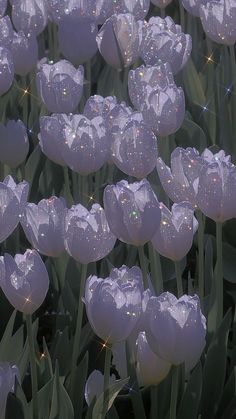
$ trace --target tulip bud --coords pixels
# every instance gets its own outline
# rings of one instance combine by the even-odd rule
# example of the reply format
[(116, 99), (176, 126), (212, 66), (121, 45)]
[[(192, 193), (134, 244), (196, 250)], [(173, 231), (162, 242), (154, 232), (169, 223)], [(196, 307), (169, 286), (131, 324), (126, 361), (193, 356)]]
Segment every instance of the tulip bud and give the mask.
[(57, 164), (64, 166), (65, 164), (62, 154), (62, 143), (63, 141), (62, 130), (67, 120), (67, 116), (63, 114), (55, 114), (50, 116), (41, 117), (39, 121), (40, 125), (40, 132), (38, 136), (40, 146), (43, 153), (51, 160)]
[(193, 240), (193, 237), (198, 227), (198, 223), (194, 215), (194, 210), (192, 206), (189, 202), (183, 202), (178, 204), (174, 204), (171, 211), (162, 203), (160, 203), (161, 215), (161, 221), (160, 226), (152, 239), (152, 243), (157, 252), (173, 261), (180, 261), (188, 253), (191, 248)]
[(136, 20), (143, 20), (147, 14), (150, 6), (150, 0), (128, 0), (130, 1), (124, 0), (119, 0), (117, 3), (115, 0), (113, 7), (113, 13), (116, 14), (123, 14), (128, 13), (133, 14)]
[(12, 21), (17, 31), (22, 30), (26, 34), (30, 33), (34, 33), (37, 37), (45, 28), (47, 24), (48, 19), (48, 15), (47, 4), (46, 0), (12, 0)]
[[(115, 105), (107, 114), (105, 119), (108, 131), (110, 134), (110, 131), (119, 133), (120, 131), (121, 126), (120, 126), (126, 119), (127, 118), (134, 113), (132, 108), (128, 106), (127, 106), (125, 102), (121, 102), (120, 104), (115, 104)], [(136, 115), (137, 117), (137, 112)]]
[(117, 101), (115, 96), (111, 96), (105, 97), (105, 98), (99, 95), (93, 95), (95, 96), (90, 96), (86, 103), (84, 108), (83, 115), (89, 119), (91, 119), (97, 116), (101, 116), (105, 119), (110, 111), (117, 105)]
[(83, 90), (84, 74), (84, 70), (82, 66), (77, 69), (66, 60), (61, 60), (54, 64), (42, 64), (41, 67), (36, 75), (36, 81), (38, 93), (42, 101), (50, 112), (61, 113), (69, 113), (74, 111), (78, 105), (82, 96)]
[(0, 47), (0, 95), (2, 95), (8, 91), (11, 86), (13, 82), (14, 76), (14, 69), (13, 58), (11, 53), (8, 49), (4, 47)]
[(158, 201), (149, 183), (145, 178), (141, 181), (130, 184), (127, 181), (123, 180), (114, 185), (108, 185), (104, 191), (104, 208), (111, 231), (122, 241), (129, 244), (140, 246), (152, 239), (160, 223), (160, 219), (161, 215)]
[(20, 377), (18, 367), (7, 362), (0, 362), (0, 409), (1, 415), (0, 417), (3, 419), (5, 418), (5, 413), (8, 395), (10, 393), (14, 393), (15, 391), (15, 379), (17, 378), (18, 381), (20, 381)]
[(181, 0), (182, 2), (183, 7), (191, 14), (195, 16), (200, 16), (200, 6), (206, 4), (207, 0)]
[(62, 20), (66, 17), (71, 17), (73, 16), (77, 18), (82, 17), (87, 17), (90, 15), (94, 1), (95, 0), (48, 0), (48, 5), (50, 16), (54, 22), (58, 24)]
[(96, 0), (90, 8), (90, 16), (95, 18), (98, 25), (102, 25), (114, 12), (113, 13), (114, 3), (109, 0)]
[(100, 53), (108, 64), (115, 68), (120, 69), (131, 66), (139, 56), (140, 50), (140, 33), (141, 27), (139, 23), (135, 21), (135, 19), (133, 15), (126, 13), (127, 14), (112, 15), (104, 24), (98, 33), (97, 38), (97, 42)]
[(96, 204), (93, 205), (89, 212), (85, 207), (79, 204), (71, 207), (67, 212), (65, 220), (65, 231), (64, 233), (65, 247), (67, 251), (73, 258), (81, 263), (86, 264), (100, 260), (109, 254), (115, 245), (116, 238), (110, 230), (106, 218), (104, 210), (100, 205)]
[(9, 17), (10, 16), (5, 16), (1, 18), (0, 19), (0, 46), (5, 48), (10, 49), (11, 47), (12, 42), (13, 38), (13, 29), (11, 21)]
[(130, 268), (123, 266), (119, 269), (113, 268), (108, 278), (102, 279), (95, 276), (91, 276), (86, 280), (85, 296), (84, 301), (86, 305), (86, 310), (88, 319), (92, 328), (97, 335), (106, 342), (112, 344), (126, 339), (131, 333), (137, 322), (141, 312), (142, 275), (141, 270), (137, 267)]
[(5, 14), (7, 7), (7, 0), (0, 0), (0, 16), (3, 16)]
[(9, 120), (6, 125), (0, 123), (0, 159), (3, 164), (6, 164), (12, 168), (19, 166), (25, 159), (28, 153), (29, 149), (29, 142), (25, 126), (21, 120), (13, 121), (15, 120)]
[(49, 286), (49, 277), (45, 266), (38, 253), (34, 250), (28, 250), (23, 254), (16, 254), (14, 259), (11, 255), (6, 254), (1, 259), (1, 264), (4, 264), (5, 274), (1, 276), (0, 285), (5, 295), (14, 308), (26, 314), (32, 314), (41, 306), (46, 296)]
[(31, 34), (25, 35), (22, 30), (18, 32), (14, 32), (12, 45), (11, 46), (11, 51), (13, 56), (13, 60), (15, 71), (15, 73), (21, 76), (25, 76), (36, 67), (38, 59), (38, 44), (35, 35)]
[(179, 299), (169, 292), (165, 292), (158, 297), (151, 297), (147, 304), (146, 315), (146, 333), (147, 341), (152, 351), (164, 360), (175, 365), (179, 365), (185, 362), (185, 367), (187, 371), (191, 370), (197, 363), (205, 346), (206, 326), (206, 320), (201, 311), (199, 297), (196, 295), (192, 296), (184, 295)]
[(64, 199), (53, 196), (52, 198), (42, 200), (36, 205), (32, 203), (27, 204), (23, 215), (21, 219), (21, 224), (24, 230), (26, 236), (31, 245), (44, 255), (55, 257), (59, 256), (64, 250), (64, 240), (63, 229), (66, 212), (66, 203)]
[[(97, 398), (103, 393), (104, 389), (104, 375), (98, 370), (93, 370), (93, 371), (89, 376), (86, 382), (85, 389), (85, 399), (89, 407), (90, 403), (91, 404), (95, 397)], [(115, 381), (115, 377), (113, 374), (109, 379), (110, 384), (113, 384)]]

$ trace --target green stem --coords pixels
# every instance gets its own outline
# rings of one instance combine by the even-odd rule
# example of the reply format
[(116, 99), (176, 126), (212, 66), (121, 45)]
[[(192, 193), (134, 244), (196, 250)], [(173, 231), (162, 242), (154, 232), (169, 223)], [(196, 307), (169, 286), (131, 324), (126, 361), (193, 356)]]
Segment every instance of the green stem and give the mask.
[(176, 419), (177, 402), (178, 390), (178, 367), (174, 367), (172, 377), (171, 391), (171, 395), (170, 414), (170, 419)]
[(180, 266), (180, 262), (179, 261), (175, 262), (175, 269), (177, 284), (177, 288), (178, 298), (180, 298), (183, 294), (183, 293), (182, 276)]
[(86, 100), (90, 97), (91, 93), (91, 62), (92, 61), (88, 60), (85, 65), (85, 67), (86, 73), (85, 71), (86, 77), (86, 85), (85, 94)]
[(152, 387), (151, 385), (151, 419), (157, 419), (158, 417), (158, 387), (153, 385)]
[(112, 352), (110, 347), (106, 346), (105, 362), (104, 369), (104, 389), (103, 387), (104, 393), (103, 408), (102, 415), (102, 419), (104, 419), (108, 410), (109, 402), (109, 392), (110, 374), (111, 358)]
[(163, 19), (165, 18), (165, 8), (161, 8), (160, 12), (162, 20)]
[(144, 248), (143, 246), (139, 246), (138, 248), (139, 258), (141, 268), (143, 277), (144, 289), (146, 289), (150, 286), (148, 286), (148, 282), (147, 269), (145, 259)]
[(151, 267), (151, 275), (154, 287), (157, 294), (158, 295), (163, 292), (163, 282), (162, 269), (161, 265), (160, 256), (156, 251), (153, 246), (151, 242), (149, 242), (148, 245), (148, 250)]
[(198, 281), (199, 293), (201, 304), (203, 304), (204, 294), (204, 218), (203, 214), (199, 211), (197, 212), (198, 226), (198, 231), (197, 235), (198, 245)]
[(184, 8), (181, 1), (179, 1), (179, 5), (180, 19), (180, 24), (183, 32), (184, 32), (185, 26), (185, 15)]
[(232, 110), (232, 118), (233, 134), (235, 137), (236, 133), (236, 120), (235, 116), (236, 108), (236, 92), (235, 83), (236, 65), (235, 52), (235, 48), (234, 44), (229, 46), (230, 52), (231, 69), (233, 89), (232, 100), (231, 98), (232, 104), (231, 108)]
[(32, 324), (32, 317), (29, 313), (26, 316), (26, 322), (27, 332), (29, 347), (30, 365), (31, 373), (32, 397), (33, 409), (33, 419), (37, 419), (39, 418), (38, 411), (38, 397), (37, 390), (38, 392), (37, 375), (36, 361), (35, 350), (33, 333)]
[(133, 345), (129, 338), (126, 341), (126, 349), (127, 369), (128, 375), (130, 378), (130, 396), (132, 404), (134, 415), (135, 418), (144, 419), (146, 419), (146, 416), (143, 402), (142, 395), (140, 391), (137, 379), (135, 364), (134, 346)]
[(83, 303), (82, 299), (84, 296), (85, 285), (87, 272), (87, 265), (83, 263), (81, 271), (81, 279), (79, 296), (78, 309), (76, 323), (76, 329), (74, 338), (72, 355), (71, 368), (70, 394), (71, 395), (73, 394), (76, 374), (77, 361), (79, 353), (80, 340), (81, 334), (82, 325), (83, 313)]
[(216, 224), (216, 235), (217, 255), (216, 276), (216, 287), (217, 309), (217, 324), (218, 326), (223, 317), (223, 270), (222, 249), (222, 223), (218, 222)]
[(72, 204), (73, 206), (73, 198), (71, 194), (70, 187), (70, 181), (69, 177), (68, 168), (67, 166), (63, 166), (64, 179), (65, 185), (66, 198), (68, 202), (69, 208)]

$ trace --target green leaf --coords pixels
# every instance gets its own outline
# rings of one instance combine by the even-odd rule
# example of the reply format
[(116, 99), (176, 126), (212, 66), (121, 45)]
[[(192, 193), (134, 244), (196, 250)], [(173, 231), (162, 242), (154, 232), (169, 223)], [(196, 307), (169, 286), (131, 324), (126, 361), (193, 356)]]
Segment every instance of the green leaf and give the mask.
[(202, 369), (200, 361), (191, 374), (179, 408), (178, 413), (178, 419), (194, 419), (198, 417), (199, 404), (201, 399), (202, 383)]
[(43, 169), (46, 160), (46, 156), (42, 153), (40, 148), (38, 144), (30, 155), (25, 166), (25, 180), (29, 181), (30, 187), (30, 191), (29, 198), (29, 202), (37, 200), (38, 196), (39, 182), (40, 175)]
[(61, 381), (59, 376), (59, 372), (58, 363), (56, 363), (54, 378), (53, 383), (53, 394), (52, 398), (51, 409), (49, 419), (74, 419), (74, 413), (72, 404), (68, 394), (64, 386)]
[(193, 62), (191, 58), (190, 57), (187, 64), (183, 69), (183, 76), (185, 89), (188, 97), (190, 101), (198, 105), (202, 106), (206, 104), (206, 99), (202, 86), (198, 73)]
[(222, 247), (223, 257), (223, 272), (224, 278), (228, 281), (232, 283), (236, 283), (236, 249), (232, 246), (227, 243), (223, 243), (223, 249)]
[(186, 112), (185, 118), (181, 127), (175, 134), (175, 140), (178, 146), (183, 147), (193, 147), (197, 148), (200, 152), (204, 150), (207, 146), (207, 141), (206, 136), (204, 132), (201, 127), (194, 122), (190, 113)]
[(74, 410), (76, 419), (80, 419), (82, 418), (83, 406), (85, 387), (88, 369), (88, 358), (89, 360), (88, 352), (86, 352), (85, 356), (79, 364), (76, 369), (76, 373), (75, 384), (74, 392), (72, 401), (73, 401)]
[[(125, 378), (126, 379), (116, 381), (115, 383), (110, 386), (109, 387), (109, 396), (108, 411), (112, 405), (116, 397), (120, 391), (129, 381), (129, 377)], [(92, 419), (102, 419), (103, 401), (104, 397), (104, 393), (102, 393), (97, 399), (93, 409), (92, 415)]]
[(41, 419), (48, 419), (50, 414), (51, 401), (52, 397), (53, 385), (53, 378), (51, 378), (38, 392), (38, 396), (39, 414), (39, 418)]
[(16, 314), (16, 310), (14, 310), (9, 320), (7, 325), (0, 343), (0, 360), (3, 361), (7, 361), (8, 359), (8, 350), (10, 350), (11, 346), (12, 336), (13, 330)]
[(230, 403), (236, 395), (236, 367), (234, 367), (234, 368), (224, 388), (224, 389), (220, 402), (219, 408), (217, 414), (217, 416), (221, 417), (221, 416), (230, 404)]

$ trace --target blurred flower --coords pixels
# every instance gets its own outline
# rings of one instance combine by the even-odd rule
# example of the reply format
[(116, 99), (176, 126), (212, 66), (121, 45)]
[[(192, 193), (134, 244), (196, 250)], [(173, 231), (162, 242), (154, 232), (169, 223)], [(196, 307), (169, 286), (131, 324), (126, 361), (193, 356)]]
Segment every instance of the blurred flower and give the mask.
[(0, 415), (1, 419), (5, 419), (5, 413), (8, 395), (10, 393), (14, 393), (15, 391), (15, 383), (16, 377), (18, 381), (20, 381), (20, 377), (18, 367), (7, 362), (0, 362)]
[(27, 200), (29, 188), (29, 184), (25, 181), (21, 182), (17, 185), (11, 176), (7, 176), (2, 183), (0, 181), (0, 200), (1, 204), (0, 209), (0, 242), (3, 242), (15, 229), (19, 222), (25, 207)]
[(91, 119), (97, 116), (101, 116), (105, 119), (110, 111), (117, 105), (117, 101), (115, 96), (111, 96), (105, 97), (105, 98), (99, 95), (93, 95), (95, 96), (90, 96), (87, 101), (84, 108), (83, 115), (89, 119)]
[[(96, 396), (96, 400), (103, 392), (104, 388), (104, 375), (98, 370), (93, 370), (93, 371), (89, 376), (86, 382), (85, 389), (85, 399), (88, 405), (88, 407)], [(110, 384), (112, 384), (115, 382), (115, 376), (113, 375), (109, 377)]]
[(212, 1), (201, 2), (200, 9), (200, 16), (203, 28), (209, 38), (218, 43), (228, 45), (233, 45), (236, 41), (236, 9), (235, 0), (220, 0), (214, 1), (210, 0)]
[(73, 258), (81, 263), (86, 264), (100, 260), (109, 254), (115, 245), (116, 238), (110, 230), (106, 218), (103, 208), (98, 204), (93, 205), (90, 211), (81, 205), (79, 204), (71, 207), (67, 212), (65, 220), (65, 229), (64, 233), (65, 247), (67, 251)]
[(200, 6), (206, 4), (207, 0), (181, 0), (182, 2), (183, 7), (191, 14), (199, 17), (200, 13)]
[(65, 120), (62, 133), (63, 137), (62, 152), (63, 159), (71, 169), (83, 175), (87, 175), (100, 169), (106, 161), (108, 157), (109, 151), (108, 139), (104, 122), (103, 117), (96, 117), (90, 120), (82, 115), (69, 115)]
[(22, 30), (18, 32), (14, 32), (12, 45), (11, 46), (11, 51), (13, 56), (13, 60), (15, 71), (15, 73), (21, 76), (25, 76), (36, 67), (38, 59), (38, 44), (35, 35), (31, 34), (25, 35)]
[(13, 121), (15, 120), (9, 120), (6, 125), (0, 122), (0, 161), (4, 164), (6, 164), (12, 168), (19, 166), (25, 159), (28, 153), (29, 149), (29, 142), (25, 125), (23, 123), (21, 120)]
[(191, 53), (192, 45), (192, 40), (190, 35), (181, 32), (181, 26), (175, 24), (169, 16), (164, 19), (157, 17), (150, 18), (148, 22), (143, 25), (143, 31), (141, 49), (141, 56), (146, 65), (152, 65), (158, 64), (159, 59), (163, 63), (169, 63), (173, 74), (177, 74), (185, 65)]
[(13, 58), (11, 53), (8, 49), (4, 47), (0, 47), (0, 95), (2, 95), (8, 91), (11, 86), (13, 82), (14, 76), (14, 69)]
[(60, 21), (58, 28), (58, 36), (59, 48), (62, 54), (70, 61), (75, 65), (82, 64), (89, 60), (94, 56), (98, 49), (96, 39), (98, 29), (97, 25), (93, 19), (85, 17), (78, 18), (70, 17), (70, 16)]
[(36, 76), (37, 90), (42, 101), (50, 112), (61, 113), (69, 113), (74, 111), (78, 105), (82, 96), (83, 90), (84, 74), (84, 70), (82, 66), (77, 69), (70, 63), (65, 60), (61, 60), (54, 64), (42, 64)]
[(0, 0), (0, 16), (3, 16), (5, 14), (7, 7), (7, 0)]
[(86, 285), (84, 302), (85, 302), (88, 319), (92, 328), (97, 335), (107, 343), (114, 343), (124, 340), (129, 336), (138, 320), (141, 312), (141, 294), (143, 289), (142, 280), (142, 274), (140, 269), (136, 267), (129, 268), (123, 265), (120, 269), (115, 268), (111, 270), (109, 278), (104, 279), (94, 276), (90, 276), (87, 280)]
[(140, 22), (136, 21), (133, 15), (126, 13), (124, 14), (114, 15), (108, 19), (106, 21), (98, 33), (97, 38), (97, 42), (100, 53), (108, 64), (115, 68), (120, 69), (131, 66), (139, 56), (140, 50), (140, 33), (141, 27)]
[(41, 200), (37, 205), (33, 203), (27, 203), (24, 213), (21, 219), (21, 224), (24, 230), (26, 236), (31, 245), (41, 253), (48, 256), (57, 257), (65, 250), (64, 245), (64, 231), (63, 229), (66, 212), (66, 203), (64, 199), (53, 196), (50, 198)]
[(11, 47), (12, 42), (13, 38), (13, 29), (11, 21), (9, 17), (10, 16), (5, 16), (1, 18), (0, 19), (0, 46), (3, 47), (10, 49)]
[(97, 24), (102, 25), (113, 13), (114, 4), (113, 3), (111, 0), (96, 0), (90, 8), (90, 16), (91, 16), (95, 17)]
[(45, 28), (47, 24), (48, 18), (48, 13), (47, 4), (46, 0), (12, 0), (12, 21), (17, 31), (21, 30), (26, 34), (30, 33), (34, 33), (35, 35), (39, 35)]
[(206, 326), (206, 320), (201, 311), (199, 297), (196, 295), (192, 296), (184, 295), (179, 299), (169, 292), (165, 292), (158, 297), (151, 297), (148, 302), (146, 313), (146, 337), (152, 351), (164, 360), (175, 365), (179, 365), (185, 362), (185, 367), (187, 371), (191, 370), (197, 363), (205, 346)]
[(111, 231), (122, 241), (129, 244), (140, 246), (152, 239), (160, 223), (160, 212), (159, 203), (149, 183), (145, 178), (141, 181), (130, 184), (125, 180), (120, 181), (115, 185), (108, 185), (104, 191), (104, 208)]
[(141, 386), (158, 385), (161, 381), (165, 379), (169, 372), (171, 365), (169, 362), (164, 360), (156, 355), (151, 349), (147, 341), (145, 332), (140, 332), (137, 341), (137, 363), (136, 367), (137, 371), (137, 377), (139, 385)]
[(40, 132), (38, 136), (40, 146), (42, 151), (49, 159), (58, 164), (64, 166), (65, 164), (62, 154), (62, 147), (63, 137), (62, 133), (63, 127), (66, 123), (68, 117), (64, 114), (55, 114), (48, 116), (40, 117), (39, 121), (40, 125)]
[(28, 250), (23, 254), (16, 254), (14, 258), (10, 254), (5, 254), (1, 259), (1, 274), (0, 285), (6, 297), (14, 308), (26, 314), (32, 314), (40, 307), (44, 300), (48, 291), (49, 285), (49, 277), (45, 265), (36, 250)]
[[(125, 102), (121, 102), (121, 103), (114, 104), (110, 110), (107, 114), (105, 120), (107, 126), (108, 132), (110, 135), (110, 131), (119, 133), (120, 132), (121, 124), (125, 121), (128, 116), (133, 114), (134, 112), (132, 108), (128, 106)], [(135, 114), (136, 114), (137, 117), (137, 111)]]
[(162, 203), (160, 203), (161, 215), (161, 221), (160, 226), (152, 239), (152, 243), (157, 252), (173, 261), (180, 261), (188, 253), (191, 248), (193, 240), (193, 237), (198, 227), (198, 222), (194, 216), (194, 210), (192, 206), (189, 202), (181, 202), (173, 205), (171, 211)]
[(136, 20), (140, 20), (144, 19), (148, 12), (150, 5), (150, 0), (118, 0), (120, 1), (115, 1), (113, 5), (113, 13), (115, 14), (119, 14), (124, 13), (122, 14), (128, 13), (133, 14)]
[(160, 8), (164, 8), (170, 3), (171, 3), (172, 0), (151, 0), (151, 3), (159, 7)]
[(158, 154), (156, 137), (148, 125), (144, 122), (141, 114), (141, 120), (134, 119), (134, 115), (130, 115), (121, 119), (120, 130), (114, 133), (111, 132), (111, 158), (113, 162), (120, 170), (129, 175), (141, 179), (147, 176), (155, 167)]
[(48, 0), (48, 5), (50, 16), (54, 22), (58, 23), (65, 18), (69, 16), (70, 17), (80, 18), (81, 17), (87, 17), (90, 15), (94, 0)]

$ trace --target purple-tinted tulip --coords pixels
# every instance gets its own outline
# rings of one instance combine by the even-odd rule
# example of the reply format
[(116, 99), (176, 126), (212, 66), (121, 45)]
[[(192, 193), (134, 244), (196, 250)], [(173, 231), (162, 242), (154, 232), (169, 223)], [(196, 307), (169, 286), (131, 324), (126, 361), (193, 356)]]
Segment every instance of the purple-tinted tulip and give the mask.
[(62, 20), (59, 24), (58, 29), (58, 36), (59, 48), (62, 54), (70, 61), (75, 65), (84, 63), (93, 57), (97, 50), (98, 49), (96, 39), (98, 28), (96, 23), (93, 19), (89, 18), (81, 17), (82, 18), (67, 17)]
[(141, 181), (130, 184), (127, 181), (123, 180), (114, 185), (108, 185), (104, 191), (104, 208), (111, 231), (122, 241), (129, 244), (140, 246), (152, 239), (160, 223), (160, 212), (159, 203), (156, 196), (153, 191), (149, 182), (145, 178)]
[(131, 107), (127, 106), (125, 102), (121, 102), (120, 104), (116, 104), (107, 114), (105, 119), (108, 130), (108, 132), (112, 131), (113, 133), (117, 132), (118, 133), (120, 131), (121, 125), (126, 119), (127, 118), (134, 113), (133, 109)]
[(6, 164), (12, 168), (14, 168), (21, 164), (25, 159), (28, 153), (29, 149), (29, 142), (27, 132), (25, 126), (21, 120), (13, 121), (15, 120), (9, 120), (6, 125), (0, 122), (0, 161), (4, 164)]
[(58, 164), (64, 166), (65, 164), (63, 157), (62, 147), (63, 137), (62, 133), (64, 125), (65, 125), (68, 118), (66, 114), (53, 114), (55, 115), (40, 117), (40, 132), (38, 136), (40, 146), (42, 151), (49, 159)]
[(192, 40), (190, 35), (182, 33), (180, 25), (175, 25), (174, 21), (169, 16), (164, 19), (157, 17), (152, 17), (147, 23), (143, 25), (143, 31), (141, 49), (141, 55), (146, 65), (156, 65), (160, 59), (164, 63), (169, 63), (173, 74), (177, 74), (185, 65), (191, 53), (192, 45)]
[(129, 268), (123, 265), (120, 269), (115, 268), (110, 272), (110, 276), (105, 279), (99, 278), (95, 276), (91, 276), (87, 279), (84, 300), (86, 307), (87, 316), (91, 326), (95, 333), (104, 341), (112, 344), (126, 339), (130, 335), (138, 320), (141, 312), (141, 296), (143, 288), (142, 283), (142, 277), (141, 270), (137, 267)]
[(73, 170), (83, 175), (87, 175), (100, 169), (107, 160), (109, 153), (108, 139), (104, 122), (103, 117), (96, 117), (90, 120), (82, 115), (72, 115), (67, 118), (66, 123), (63, 128), (63, 139), (62, 152), (63, 158), (67, 165)]
[(42, 64), (41, 67), (36, 75), (36, 79), (37, 89), (41, 99), (50, 112), (59, 113), (69, 113), (74, 111), (78, 105), (82, 96), (83, 90), (84, 74), (84, 70), (82, 66), (77, 69), (70, 63), (65, 60), (61, 60), (54, 64)]
[(12, 20), (15, 27), (17, 31), (21, 30), (26, 34), (30, 33), (34, 33), (35, 35), (39, 35), (43, 31), (47, 24), (48, 18), (47, 0), (12, 0)]
[(53, 197), (41, 200), (37, 205), (32, 203), (27, 203), (24, 213), (21, 219), (21, 224), (24, 230), (26, 236), (31, 245), (41, 253), (48, 256), (57, 257), (65, 250), (64, 245), (64, 223), (66, 212), (66, 203), (64, 199), (53, 196)]
[(113, 14), (113, 10), (114, 6), (112, 1), (110, 0), (96, 0), (90, 9), (90, 15), (91, 17), (95, 17), (97, 24), (101, 25)]
[(113, 162), (120, 170), (129, 175), (141, 179), (147, 176), (155, 167), (158, 154), (156, 137), (150, 128), (143, 120), (142, 115), (140, 120), (134, 119), (134, 115), (130, 114), (127, 118), (122, 118), (120, 129), (113, 134), (111, 130), (111, 138), (112, 142), (111, 147), (111, 158)]
[(136, 19), (137, 20), (141, 19), (140, 20), (144, 19), (148, 12), (150, 5), (150, 0), (118, 0), (120, 1), (115, 1), (113, 5), (113, 13), (119, 14), (123, 13), (129, 13), (133, 14)]
[(170, 3), (171, 3), (172, 0), (151, 0), (151, 3), (159, 7), (160, 8), (164, 8)]
[(73, 16), (77, 18), (82, 17), (89, 17), (94, 3), (94, 0), (48, 0), (48, 5), (50, 16), (54, 22), (58, 23), (66, 17), (70, 16), (69, 17)]
[(137, 341), (137, 363), (136, 367), (137, 371), (137, 378), (140, 386), (144, 386), (155, 385), (159, 384), (168, 374), (171, 367), (170, 363), (157, 356), (151, 349), (147, 341), (145, 332), (140, 332)]
[(235, 0), (223, 0), (211, 1), (213, 0), (202, 3), (200, 6), (200, 16), (203, 28), (209, 38), (218, 43), (228, 45), (233, 45), (236, 41), (236, 7)]
[(146, 317), (146, 337), (152, 351), (164, 360), (175, 365), (179, 365), (185, 362), (185, 367), (187, 371), (191, 370), (197, 363), (205, 346), (206, 326), (206, 320), (201, 311), (199, 297), (196, 295), (192, 296), (184, 295), (179, 299), (169, 292), (165, 292), (158, 297), (151, 297), (147, 304)]
[(93, 95), (95, 96), (90, 96), (85, 105), (83, 113), (88, 119), (91, 119), (97, 116), (101, 116), (105, 119), (110, 111), (117, 105), (117, 100), (115, 96), (111, 96), (105, 97), (105, 98), (99, 95)]
[(11, 86), (13, 82), (14, 76), (14, 69), (13, 58), (11, 53), (8, 49), (4, 47), (0, 47), (0, 95), (2, 95), (8, 91)]
[(0, 417), (1, 419), (5, 419), (5, 413), (8, 395), (10, 393), (14, 393), (15, 391), (15, 383), (16, 377), (18, 381), (20, 381), (20, 377), (18, 367), (7, 362), (0, 362), (0, 412)]
[(9, 17), (10, 16), (5, 16), (2, 18), (0, 18), (0, 46), (3, 47), (10, 49), (11, 47), (12, 42), (13, 38), (13, 29), (11, 21)]
[[(103, 392), (104, 390), (104, 375), (98, 370), (93, 370), (93, 371), (89, 376), (86, 382), (85, 389), (85, 399), (88, 405), (90, 405), (96, 396), (97, 399)], [(109, 381), (112, 385), (115, 381), (115, 376), (113, 375), (109, 377)]]
[(103, 208), (97, 204), (93, 205), (90, 211), (81, 205), (79, 204), (71, 207), (67, 212), (65, 220), (65, 229), (64, 233), (65, 247), (67, 251), (73, 258), (81, 263), (86, 264), (100, 260), (109, 254), (115, 245), (116, 238), (109, 228)]
[(3, 16), (5, 14), (7, 6), (7, 0), (0, 0), (0, 16)]
[(206, 4), (207, 0), (181, 0), (182, 2), (183, 7), (191, 14), (195, 16), (199, 16), (200, 14), (200, 6), (204, 4)]
[(12, 45), (11, 46), (11, 51), (13, 56), (13, 60), (15, 71), (15, 73), (21, 76), (25, 76), (36, 67), (38, 59), (38, 44), (35, 35), (31, 34), (25, 35), (23, 31), (14, 32)]
[(6, 254), (1, 259), (1, 271), (2, 276), (0, 282), (1, 287), (5, 295), (14, 308), (26, 314), (32, 314), (40, 307), (44, 300), (48, 291), (49, 285), (49, 277), (45, 265), (36, 250), (28, 250), (23, 254), (16, 254), (14, 259), (11, 255)]
[(173, 261), (179, 261), (186, 256), (192, 245), (194, 235), (198, 227), (198, 223), (194, 215), (194, 210), (192, 206), (189, 202), (183, 202), (173, 205), (171, 211), (162, 203), (160, 204), (161, 212), (161, 221), (160, 226), (152, 239), (152, 243), (157, 252)]
[(11, 176), (7, 176), (2, 183), (0, 181), (0, 200), (1, 204), (0, 223), (0, 242), (3, 242), (15, 229), (19, 222), (25, 207), (27, 200), (29, 188), (29, 184), (25, 181), (21, 182), (17, 185), (14, 181)]
[(140, 33), (141, 23), (136, 21), (133, 15), (127, 13), (125, 14), (113, 15), (104, 23), (97, 36), (97, 42), (100, 53), (108, 64), (117, 69), (120, 69), (131, 66), (139, 56), (140, 50)]

